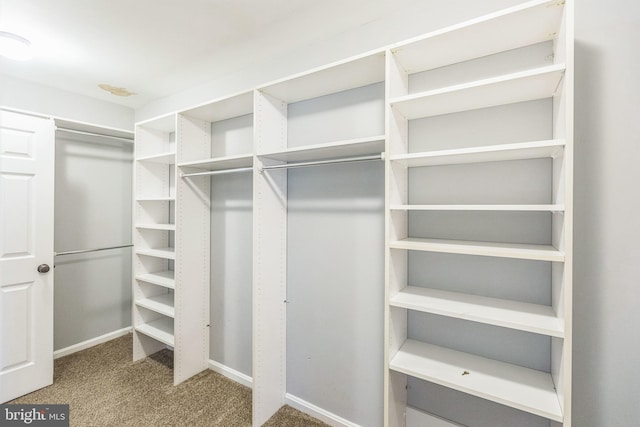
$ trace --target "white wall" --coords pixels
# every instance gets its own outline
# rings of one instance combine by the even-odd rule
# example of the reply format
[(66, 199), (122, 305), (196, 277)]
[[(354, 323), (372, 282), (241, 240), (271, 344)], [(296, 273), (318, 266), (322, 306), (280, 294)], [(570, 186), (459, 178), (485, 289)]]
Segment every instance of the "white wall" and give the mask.
[[(640, 313), (637, 304), (640, 299), (640, 250), (636, 242), (640, 241), (640, 192), (635, 188), (640, 179), (640, 169), (637, 165), (640, 158), (640, 126), (636, 116), (640, 102), (640, 63), (637, 59), (637, 48), (640, 37), (640, 4), (633, 0), (621, 0), (614, 3), (594, 0), (578, 0), (576, 6), (576, 146), (574, 350), (574, 425), (579, 427), (624, 426), (635, 425), (639, 417), (640, 379), (637, 363), (640, 347), (637, 342)], [(227, 78), (153, 102), (135, 113), (138, 120), (197, 104), (222, 95), (250, 88), (261, 83), (400, 40), (463, 19), (515, 4), (520, 1), (496, 0), (489, 1), (457, 0), (444, 3), (429, 0), (416, 2), (409, 8), (316, 45), (302, 48), (287, 55), (239, 72)]]
[(640, 324), (640, 248), (637, 244), (640, 240), (640, 192), (637, 187), (640, 182), (640, 122), (638, 115), (640, 104), (640, 62), (638, 58), (638, 43), (640, 39), (640, 3), (633, 0), (619, 0), (614, 3), (592, 0), (577, 1), (576, 12), (575, 186), (574, 351), (574, 426), (636, 426), (640, 415), (640, 372), (637, 365), (640, 360), (639, 328)]
[(134, 111), (127, 107), (91, 98), (5, 75), (0, 74), (0, 106), (22, 111), (45, 115), (72, 121), (125, 130), (133, 130), (134, 116)]

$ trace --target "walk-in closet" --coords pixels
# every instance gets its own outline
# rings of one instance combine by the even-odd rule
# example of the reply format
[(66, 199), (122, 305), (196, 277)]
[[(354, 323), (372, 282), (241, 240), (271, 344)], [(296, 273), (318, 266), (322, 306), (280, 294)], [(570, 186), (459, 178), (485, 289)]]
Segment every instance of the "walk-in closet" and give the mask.
[[(638, 68), (632, 47), (640, 35), (640, 7), (629, 1), (613, 6), (594, 0), (502, 0), (441, 2), (409, 0), (246, 1), (236, 2), (186, 0), (180, 6), (143, 0), (134, 5), (26, 0), (0, 1), (0, 424), (55, 406), (71, 425), (131, 425), (367, 427), (625, 427), (636, 422), (638, 393), (633, 357), (640, 350), (632, 337), (636, 324), (637, 224), (635, 112)], [(1, 50), (8, 44), (28, 50), (20, 54)]]

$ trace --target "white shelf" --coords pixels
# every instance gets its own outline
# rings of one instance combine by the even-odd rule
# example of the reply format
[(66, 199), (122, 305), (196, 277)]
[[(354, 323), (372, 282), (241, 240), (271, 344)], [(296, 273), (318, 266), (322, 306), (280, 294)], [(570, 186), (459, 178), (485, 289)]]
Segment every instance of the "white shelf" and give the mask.
[(173, 294), (169, 293), (165, 293), (160, 295), (149, 298), (143, 299), (136, 301), (136, 305), (153, 311), (168, 317), (174, 318), (175, 314), (174, 303), (174, 298)]
[(162, 318), (143, 324), (135, 326), (136, 331), (148, 336), (169, 346), (174, 347), (174, 330), (173, 319), (166, 317), (162, 317)]
[(482, 323), (562, 338), (564, 334), (563, 321), (557, 317), (551, 306), (547, 306), (459, 293), (413, 286), (408, 286), (392, 297), (390, 301), (390, 305), (397, 307)]
[(188, 167), (202, 169), (208, 171), (231, 169), (245, 167), (251, 167), (253, 163), (253, 154), (245, 154), (247, 155), (228, 156), (181, 163), (177, 166), (182, 167)]
[(175, 249), (171, 247), (167, 247), (165, 248), (141, 249), (137, 249), (136, 252), (137, 254), (161, 258), (175, 260)]
[(389, 209), (396, 211), (515, 211), (542, 212), (564, 212), (564, 205), (560, 204), (540, 204), (526, 205), (522, 204), (500, 205), (491, 205), (493, 204), (483, 205), (458, 204), (436, 205), (402, 205), (398, 204), (396, 205), (391, 205)]
[[(545, 0), (537, 0), (431, 32), (391, 48), (396, 61), (410, 74), (440, 67), (551, 40), (558, 34), (564, 2)], [(437, 54), (425, 54), (425, 52), (437, 52)]]
[(141, 202), (154, 202), (161, 201), (159, 202), (167, 201), (172, 202), (170, 201), (175, 201), (175, 197), (171, 196), (163, 196), (159, 197), (140, 197), (136, 198), (136, 201)]
[(251, 91), (219, 99), (213, 100), (205, 104), (180, 113), (185, 116), (207, 121), (212, 122), (220, 121), (253, 113), (253, 92)]
[(176, 156), (175, 152), (168, 152), (154, 155), (141, 157), (136, 159), (136, 161), (141, 162), (145, 162), (165, 164), (174, 164)]
[(137, 224), (135, 228), (142, 229), (160, 230), (167, 231), (175, 231), (176, 227), (175, 224), (153, 224), (150, 223), (146, 224)]
[(452, 86), (404, 96), (389, 100), (391, 105), (408, 119), (414, 119), (477, 109), (552, 97), (556, 90), (564, 73), (564, 64), (557, 64), (539, 68)]
[(395, 371), (441, 385), (534, 414), (562, 423), (563, 415), (553, 381), (550, 374), (478, 356), (412, 340), (407, 340), (390, 362), (390, 368)]
[(161, 286), (171, 289), (175, 289), (175, 284), (174, 271), (170, 270), (166, 270), (164, 271), (155, 272), (136, 275), (136, 279), (142, 281)]
[(450, 240), (419, 238), (408, 238), (389, 243), (391, 249), (399, 249), (460, 254), (512, 258), (519, 259), (564, 262), (564, 253), (549, 245), (516, 244), (504, 243), (482, 242)]
[(385, 65), (384, 52), (379, 52), (371, 55), (365, 55), (357, 58), (344, 61), (340, 61), (283, 79), (258, 88), (258, 90), (287, 103), (292, 103), (335, 93), (384, 81), (385, 75)]
[(534, 159), (558, 156), (564, 149), (565, 141), (561, 139), (496, 145), (435, 151), (390, 155), (390, 160), (404, 165), (408, 167), (437, 166), (462, 164)]
[(175, 132), (176, 126), (176, 119), (175, 114), (171, 113), (166, 115), (146, 120), (142, 122), (137, 123), (137, 126), (148, 129), (153, 129), (161, 132), (168, 133)]
[(332, 142), (299, 147), (294, 147), (283, 151), (259, 154), (259, 157), (288, 162), (296, 162), (322, 160), (351, 156), (362, 156), (366, 155), (379, 154), (385, 150), (385, 135), (378, 135), (377, 136)]

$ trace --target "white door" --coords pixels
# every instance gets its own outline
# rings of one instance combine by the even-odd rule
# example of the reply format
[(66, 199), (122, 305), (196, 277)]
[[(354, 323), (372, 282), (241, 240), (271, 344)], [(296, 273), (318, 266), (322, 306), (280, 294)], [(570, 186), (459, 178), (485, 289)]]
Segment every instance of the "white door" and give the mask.
[(53, 380), (53, 254), (54, 126), (51, 120), (4, 111), (0, 111), (0, 403), (4, 402), (51, 384)]

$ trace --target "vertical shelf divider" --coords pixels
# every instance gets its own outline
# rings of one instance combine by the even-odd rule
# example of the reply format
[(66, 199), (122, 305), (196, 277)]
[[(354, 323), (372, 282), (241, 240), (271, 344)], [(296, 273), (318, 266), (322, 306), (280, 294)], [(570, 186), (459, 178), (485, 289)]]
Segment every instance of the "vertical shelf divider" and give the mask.
[[(176, 171), (176, 259), (175, 264), (176, 276), (175, 309), (175, 335), (176, 345), (174, 351), (174, 383), (177, 384), (208, 368), (209, 339), (210, 245), (210, 180), (208, 176), (183, 178), (179, 176), (181, 172)], [(210, 128), (206, 121), (192, 118), (179, 114), (177, 118), (177, 160), (184, 158), (184, 151), (192, 151), (206, 152), (210, 146)]]
[[(285, 403), (286, 385), (286, 300), (287, 260), (287, 170), (262, 171), (263, 162), (268, 161), (258, 157), (255, 153), (287, 149), (287, 104), (271, 96), (256, 90), (254, 94), (254, 197), (253, 295), (253, 426), (257, 427), (263, 424)], [(269, 164), (276, 164), (282, 162), (273, 161)]]

